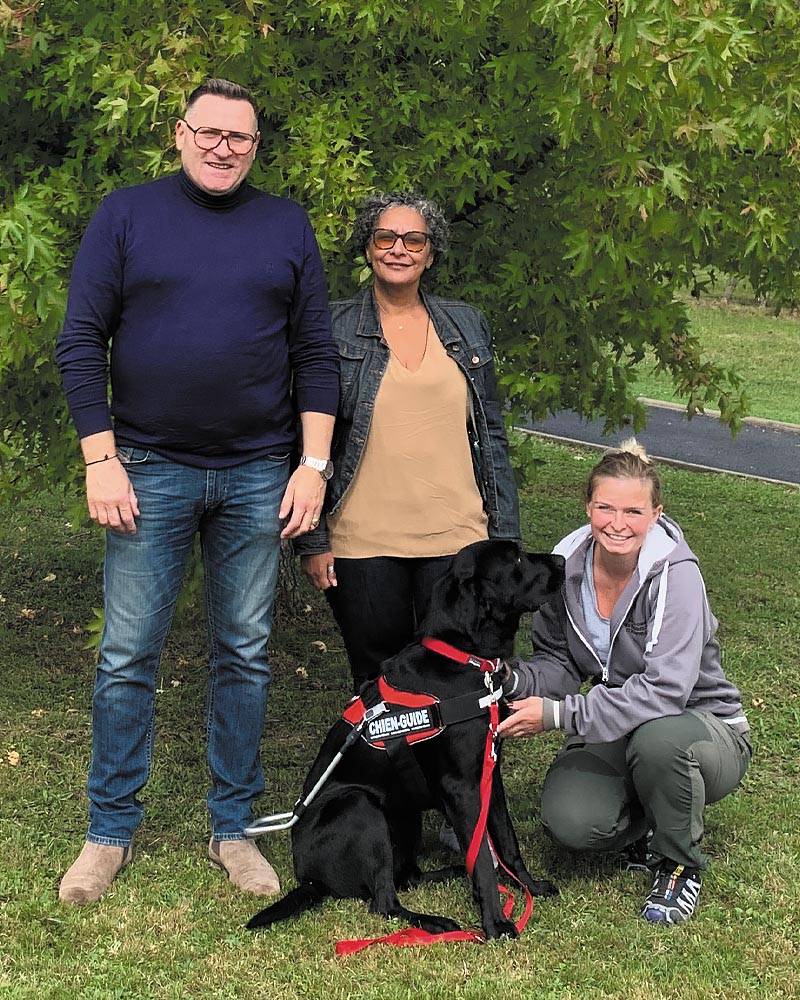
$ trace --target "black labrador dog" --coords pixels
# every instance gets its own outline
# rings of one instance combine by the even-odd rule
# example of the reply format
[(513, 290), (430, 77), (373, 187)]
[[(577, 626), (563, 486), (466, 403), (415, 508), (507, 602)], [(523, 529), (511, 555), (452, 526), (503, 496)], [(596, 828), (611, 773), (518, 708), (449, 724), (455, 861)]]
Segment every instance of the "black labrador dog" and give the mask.
[[(258, 912), (246, 926), (251, 929), (267, 926), (309, 910), (328, 897), (370, 899), (372, 912), (402, 919), (433, 934), (458, 929), (457, 923), (445, 917), (414, 912), (402, 906), (396, 891), (423, 880), (417, 862), (423, 809), (436, 808), (443, 812), (466, 853), (480, 813), (480, 786), (489, 720), (488, 709), (475, 708), (487, 691), (481, 670), (439, 654), (416, 641), (385, 662), (383, 684), (399, 692), (420, 693), (433, 698), (409, 698), (409, 708), (376, 718), (354, 741), (292, 830), (294, 868), (298, 886), (276, 903)], [(536, 609), (559, 589), (564, 577), (562, 557), (525, 553), (511, 540), (488, 540), (468, 545), (457, 554), (449, 571), (437, 582), (418, 638), (431, 637), (485, 660), (510, 657), (522, 613)], [(557, 893), (551, 882), (534, 880), (524, 866), (507, 806), (499, 767), (494, 768), (487, 829), (496, 852), (508, 870), (536, 896)], [(485, 836), (473, 869), (473, 893), (480, 909), (485, 938), (517, 935), (515, 925), (502, 912), (495, 868)], [(354, 716), (349, 709), (331, 729), (304, 784), (301, 803), (353, 731)], [(415, 726), (430, 730), (431, 720), (419, 707), (422, 702), (439, 700), (443, 716), (473, 715), (463, 720), (432, 728), (439, 734), (402, 735)], [(360, 693), (365, 706), (381, 700), (381, 691), (370, 700), (367, 683)]]

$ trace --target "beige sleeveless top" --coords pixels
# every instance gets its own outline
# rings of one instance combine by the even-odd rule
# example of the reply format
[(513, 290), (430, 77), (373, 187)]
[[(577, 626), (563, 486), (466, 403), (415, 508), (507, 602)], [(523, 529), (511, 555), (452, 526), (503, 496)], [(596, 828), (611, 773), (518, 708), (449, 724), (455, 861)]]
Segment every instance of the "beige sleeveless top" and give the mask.
[(332, 553), (337, 558), (366, 558), (375, 556), (430, 557), (453, 554), (466, 544), (488, 537), (487, 520), (473, 472), (467, 429), (467, 385), (462, 373), (431, 328), (422, 364), (417, 371), (409, 371), (392, 355), (377, 393), (370, 429), (361, 460), (339, 511), (328, 519)]

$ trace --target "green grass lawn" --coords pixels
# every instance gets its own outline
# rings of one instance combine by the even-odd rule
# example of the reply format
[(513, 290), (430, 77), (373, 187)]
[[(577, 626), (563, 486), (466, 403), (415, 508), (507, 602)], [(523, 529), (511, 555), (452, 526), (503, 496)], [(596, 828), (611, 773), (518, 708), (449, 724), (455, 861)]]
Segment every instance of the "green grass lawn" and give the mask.
[[(643, 875), (623, 872), (615, 858), (573, 857), (552, 847), (536, 822), (538, 789), (559, 735), (509, 743), (504, 768), (510, 803), (530, 869), (555, 879), (562, 895), (538, 904), (521, 940), (478, 945), (454, 944), (421, 949), (376, 948), (347, 959), (334, 957), (336, 939), (383, 934), (391, 927), (356, 901), (331, 902), (293, 923), (252, 935), (242, 928), (260, 904), (233, 890), (205, 861), (207, 830), (203, 747), (204, 629), (199, 611), (189, 609), (177, 623), (164, 656), (159, 698), (155, 769), (145, 793), (147, 817), (137, 837), (135, 861), (97, 906), (66, 909), (55, 899), (58, 879), (80, 848), (85, 831), (93, 654), (85, 648), (85, 626), (101, 599), (97, 556), (100, 532), (67, 526), (67, 504), (57, 496), (28, 499), (0, 511), (0, 990), (3, 1000), (110, 1000), (326, 998), (481, 1000), (488, 996), (569, 1000), (725, 1000), (798, 996), (800, 933), (800, 712), (797, 681), (800, 616), (797, 527), (800, 517), (800, 492), (754, 481), (664, 468), (667, 510), (681, 522), (703, 565), (712, 605), (719, 618), (727, 672), (741, 688), (754, 731), (755, 759), (739, 792), (707, 810), (706, 850), (712, 858), (696, 919), (672, 931), (648, 925), (637, 916), (648, 883)], [(321, 739), (349, 695), (348, 675), (340, 640), (322, 600), (310, 594), (307, 612), (278, 622), (272, 645), (274, 680), (263, 749), (269, 788), (261, 812), (290, 809)], [(526, 541), (543, 550), (584, 518), (578, 495), (594, 454), (535, 441), (534, 483), (522, 500)], [(470, 928), (478, 921), (466, 884), (455, 882), (405, 893), (409, 907), (449, 914)], [(288, 888), (292, 883), (288, 833), (276, 833), (260, 841)], [(431, 867), (448, 860), (435, 845), (436, 820), (430, 819), (423, 863)]]
[[(774, 316), (757, 308), (732, 305), (726, 306), (711, 299), (703, 299), (700, 304), (689, 303), (692, 330), (700, 337), (705, 357), (721, 365), (737, 369), (744, 379), (744, 386), (750, 399), (752, 415), (800, 425), (800, 322), (795, 319)], [(640, 366), (637, 388), (638, 395), (664, 401), (683, 402), (675, 393), (671, 382), (667, 377), (653, 375), (651, 365), (645, 363)]]

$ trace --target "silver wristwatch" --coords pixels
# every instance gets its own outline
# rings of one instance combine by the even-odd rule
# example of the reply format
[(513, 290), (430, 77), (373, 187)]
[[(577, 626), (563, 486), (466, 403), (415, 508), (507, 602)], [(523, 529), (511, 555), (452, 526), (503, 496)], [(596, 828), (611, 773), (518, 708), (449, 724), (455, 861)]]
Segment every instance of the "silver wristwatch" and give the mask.
[(319, 459), (303, 455), (300, 459), (299, 464), (307, 466), (315, 470), (319, 473), (323, 480), (327, 482), (333, 476), (334, 468), (332, 461)]

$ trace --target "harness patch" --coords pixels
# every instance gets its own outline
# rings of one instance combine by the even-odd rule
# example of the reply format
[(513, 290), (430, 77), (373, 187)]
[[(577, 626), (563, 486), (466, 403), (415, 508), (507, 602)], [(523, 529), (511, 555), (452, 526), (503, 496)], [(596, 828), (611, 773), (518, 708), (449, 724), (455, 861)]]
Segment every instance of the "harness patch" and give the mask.
[(343, 718), (352, 726), (360, 725), (366, 714), (367, 720), (360, 737), (369, 745), (377, 749), (386, 749), (386, 741), (405, 739), (409, 744), (437, 737), (444, 729), (437, 699), (430, 695), (400, 691), (392, 687), (381, 677), (377, 682), (374, 700), (378, 700), (378, 704), (368, 708), (362, 696), (353, 700), (343, 713)]
[(438, 712), (434, 712), (435, 706), (411, 710), (400, 708), (394, 708), (370, 722), (367, 726), (365, 736), (370, 744), (386, 739), (402, 738), (415, 734), (423, 734), (427, 733), (429, 737), (437, 735), (440, 729)]

